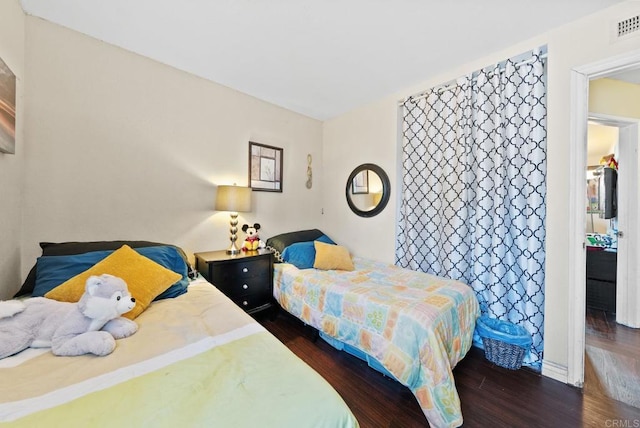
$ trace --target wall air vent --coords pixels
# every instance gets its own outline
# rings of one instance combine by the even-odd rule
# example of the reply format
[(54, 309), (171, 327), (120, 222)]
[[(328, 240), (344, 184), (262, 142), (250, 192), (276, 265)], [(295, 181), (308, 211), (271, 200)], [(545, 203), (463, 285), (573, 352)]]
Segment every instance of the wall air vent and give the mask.
[(618, 39), (626, 38), (631, 36), (635, 36), (640, 34), (640, 15), (637, 15), (617, 22), (616, 37)]

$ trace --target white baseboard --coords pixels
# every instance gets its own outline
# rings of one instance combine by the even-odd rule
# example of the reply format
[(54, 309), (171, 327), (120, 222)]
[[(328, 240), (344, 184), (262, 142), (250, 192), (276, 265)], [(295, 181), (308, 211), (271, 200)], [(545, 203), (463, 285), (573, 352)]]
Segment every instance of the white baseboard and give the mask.
[(543, 360), (542, 367), (542, 375), (548, 377), (566, 384), (568, 383), (568, 372), (567, 367), (549, 361)]

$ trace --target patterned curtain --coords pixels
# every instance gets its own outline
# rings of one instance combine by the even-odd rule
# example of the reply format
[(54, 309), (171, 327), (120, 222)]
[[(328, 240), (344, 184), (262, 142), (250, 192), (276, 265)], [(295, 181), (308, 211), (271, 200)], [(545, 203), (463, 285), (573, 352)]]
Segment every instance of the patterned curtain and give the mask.
[(431, 89), (418, 98), (404, 102), (402, 195), (396, 249), (396, 265), (460, 280), (468, 284), (476, 291), (483, 314), (524, 326), (532, 336), (533, 344), (523, 363), (540, 370), (543, 350), (546, 183), (546, 92), (544, 59), (535, 51), (529, 60), (519, 64), (509, 60), (501, 67), (460, 78), (451, 87)]

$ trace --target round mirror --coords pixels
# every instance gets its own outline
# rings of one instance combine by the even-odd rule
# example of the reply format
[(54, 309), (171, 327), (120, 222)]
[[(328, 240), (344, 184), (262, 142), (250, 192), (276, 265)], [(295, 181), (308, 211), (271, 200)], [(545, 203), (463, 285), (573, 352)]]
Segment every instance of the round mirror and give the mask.
[(390, 182), (388, 177), (382, 168), (374, 164), (362, 164), (354, 169), (347, 181), (345, 193), (348, 204), (352, 211), (356, 214), (363, 217), (371, 217), (380, 213), (388, 203), (390, 195)]

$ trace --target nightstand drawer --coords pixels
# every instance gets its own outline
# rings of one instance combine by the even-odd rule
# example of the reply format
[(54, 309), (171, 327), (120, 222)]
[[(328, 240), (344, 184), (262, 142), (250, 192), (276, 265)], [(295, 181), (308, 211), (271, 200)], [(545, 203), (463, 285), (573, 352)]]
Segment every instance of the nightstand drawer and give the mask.
[(222, 280), (218, 280), (213, 284), (224, 293), (231, 298), (252, 294), (269, 295), (271, 288), (269, 282), (270, 278), (267, 271), (262, 275), (242, 278), (238, 281), (234, 280), (230, 280), (226, 281)]
[(271, 265), (269, 258), (258, 258), (254, 260), (249, 259), (236, 261), (224, 264), (211, 265), (211, 276), (219, 283), (226, 283), (230, 281), (235, 281), (258, 276), (268, 276)]
[(268, 297), (271, 296), (258, 295), (252, 294), (254, 295), (250, 295), (234, 298), (230, 298), (234, 303), (244, 310), (249, 312), (255, 309), (266, 305), (270, 305)]

